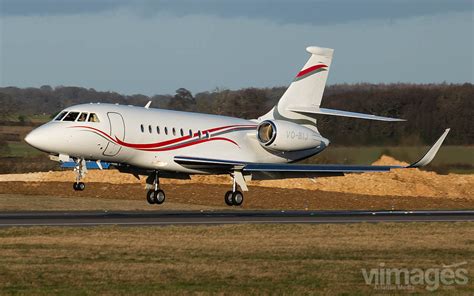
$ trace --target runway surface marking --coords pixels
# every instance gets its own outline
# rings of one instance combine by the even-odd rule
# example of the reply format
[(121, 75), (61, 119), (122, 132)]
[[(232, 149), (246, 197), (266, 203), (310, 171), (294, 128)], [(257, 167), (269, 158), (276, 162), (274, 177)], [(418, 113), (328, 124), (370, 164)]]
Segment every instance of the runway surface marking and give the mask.
[(87, 226), (110, 225), (148, 226), (157, 225), (205, 225), (228, 224), (254, 224), (301, 223), (305, 224), (314, 223), (354, 223), (367, 222), (371, 223), (390, 222), (449, 222), (474, 221), (474, 210), (448, 211), (326, 211), (262, 211), (230, 210), (228, 211), (131, 211), (127, 212), (87, 211), (55, 212), (0, 212), (0, 227), (8, 227), (21, 226), (25, 227), (38, 226)]

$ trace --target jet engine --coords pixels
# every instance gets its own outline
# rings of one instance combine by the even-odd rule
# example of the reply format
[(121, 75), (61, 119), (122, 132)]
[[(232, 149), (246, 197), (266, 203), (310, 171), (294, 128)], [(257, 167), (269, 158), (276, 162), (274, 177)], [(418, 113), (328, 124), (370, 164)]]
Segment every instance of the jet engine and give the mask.
[(258, 125), (257, 132), (257, 137), (260, 144), (266, 148), (279, 151), (293, 151), (317, 148), (322, 145), (326, 145), (330, 142), (321, 136), (320, 134), (310, 129), (294, 123), (280, 120), (265, 120)]

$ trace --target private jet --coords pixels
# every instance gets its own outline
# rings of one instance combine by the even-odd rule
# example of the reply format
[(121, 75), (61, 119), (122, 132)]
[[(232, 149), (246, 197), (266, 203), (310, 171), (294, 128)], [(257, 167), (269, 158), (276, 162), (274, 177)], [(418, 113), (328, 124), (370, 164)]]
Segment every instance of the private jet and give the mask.
[(145, 107), (95, 103), (75, 105), (64, 109), (51, 121), (33, 130), (25, 137), (25, 141), (33, 147), (50, 154), (50, 158), (65, 164), (71, 163), (76, 177), (72, 189), (80, 191), (85, 190), (84, 178), (89, 168), (108, 169), (114, 168), (121, 172), (146, 178), (147, 200), (150, 204), (162, 204), (165, 200), (165, 193), (160, 186), (160, 178), (190, 179), (191, 174), (229, 174), (232, 180), (232, 187), (224, 196), (225, 203), (230, 206), (241, 206), (244, 199), (242, 191), (248, 191), (247, 182), (253, 180), (342, 176), (350, 173), (387, 172), (393, 169), (409, 169), (425, 166), (432, 161), (449, 131), (447, 128), (438, 140), (420, 160), (408, 166), (350, 165), (326, 164), (294, 164), (299, 161), (320, 153), (329, 146), (330, 141), (321, 134), (317, 127), (316, 116), (338, 116), (391, 122), (405, 120), (401, 119), (330, 109), (320, 107), (333, 55), (333, 49), (311, 46), (306, 49), (311, 57), (298, 73), (276, 105), (267, 113), (256, 119), (249, 120), (224, 116), (150, 108), (150, 101)]

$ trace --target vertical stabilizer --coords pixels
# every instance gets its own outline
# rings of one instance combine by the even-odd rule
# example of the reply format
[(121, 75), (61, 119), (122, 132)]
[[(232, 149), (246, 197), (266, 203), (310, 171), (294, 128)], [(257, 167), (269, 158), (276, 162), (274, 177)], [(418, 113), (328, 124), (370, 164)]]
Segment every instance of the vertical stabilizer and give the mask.
[(320, 106), (323, 94), (332, 60), (334, 50), (329, 48), (323, 48), (312, 46), (306, 49), (311, 55), (308, 61), (298, 73), (286, 91), (280, 99), (277, 105), (268, 113), (260, 118), (261, 120), (270, 119), (277, 119), (290, 121), (310, 127), (316, 128), (316, 120), (315, 118), (288, 110), (288, 106), (312, 107), (316, 108)]

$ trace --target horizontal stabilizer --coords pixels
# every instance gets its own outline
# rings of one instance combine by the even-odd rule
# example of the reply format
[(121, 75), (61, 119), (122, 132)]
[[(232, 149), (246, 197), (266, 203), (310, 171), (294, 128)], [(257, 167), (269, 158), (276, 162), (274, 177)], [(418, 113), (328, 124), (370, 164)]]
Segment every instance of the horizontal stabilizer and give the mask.
[(339, 110), (315, 107), (297, 106), (288, 106), (287, 110), (308, 115), (314, 114), (335, 116), (355, 118), (372, 120), (385, 121), (391, 122), (406, 121), (405, 119), (400, 119), (396, 118), (386, 117), (379, 116), (368, 114), (353, 112)]

